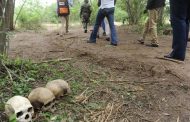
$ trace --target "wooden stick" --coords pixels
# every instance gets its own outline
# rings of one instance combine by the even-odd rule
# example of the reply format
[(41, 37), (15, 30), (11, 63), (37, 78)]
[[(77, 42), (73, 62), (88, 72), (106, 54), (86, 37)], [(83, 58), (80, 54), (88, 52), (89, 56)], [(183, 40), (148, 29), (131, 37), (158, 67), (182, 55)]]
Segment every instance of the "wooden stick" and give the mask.
[(182, 61), (177, 60), (169, 58), (161, 57), (154, 57), (158, 59), (170, 61), (176, 63), (180, 64), (184, 64), (184, 62)]
[(111, 104), (111, 108), (110, 112), (107, 117), (105, 121), (106, 122), (107, 122), (112, 113), (114, 105), (113, 107), (113, 103)]
[[(6, 65), (5, 65), (3, 61), (1, 61), (1, 62), (3, 66), (6, 70), (10, 78), (11, 82), (12, 83), (13, 83), (13, 79), (11, 74), (9, 70)], [(10, 82), (9, 81), (9, 83), (10, 83)]]
[(62, 59), (50, 60), (39, 62), (34, 62), (35, 64), (46, 63), (55, 62), (59, 62), (68, 61), (72, 59), (73, 58), (66, 58)]

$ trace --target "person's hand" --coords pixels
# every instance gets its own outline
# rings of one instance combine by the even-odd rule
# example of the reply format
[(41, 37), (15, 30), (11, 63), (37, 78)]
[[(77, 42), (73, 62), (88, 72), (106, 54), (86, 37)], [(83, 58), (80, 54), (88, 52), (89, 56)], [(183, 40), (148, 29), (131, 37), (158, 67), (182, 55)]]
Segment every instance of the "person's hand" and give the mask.
[(145, 14), (149, 11), (146, 9), (142, 12)]

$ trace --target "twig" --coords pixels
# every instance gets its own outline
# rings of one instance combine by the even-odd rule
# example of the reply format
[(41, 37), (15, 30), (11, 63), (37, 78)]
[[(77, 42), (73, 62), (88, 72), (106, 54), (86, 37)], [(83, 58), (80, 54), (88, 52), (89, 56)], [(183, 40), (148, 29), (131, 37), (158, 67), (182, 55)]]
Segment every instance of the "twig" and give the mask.
[(87, 99), (83, 100), (82, 104), (83, 103), (85, 103), (90, 97), (96, 93), (101, 92), (102, 92), (102, 90), (100, 91), (95, 91), (92, 93), (87, 97), (85, 98)]
[(179, 122), (179, 117), (178, 115), (177, 122)]
[(183, 81), (187, 81), (185, 78), (178, 73), (172, 70), (162, 63), (161, 63), (163, 67), (167, 70), (168, 74), (170, 74), (178, 78)]
[(123, 106), (126, 105), (128, 105), (130, 102), (126, 103), (124, 103), (118, 106), (116, 110), (116, 113), (115, 120), (118, 114), (119, 109)]
[[(5, 65), (3, 61), (1, 61), (1, 62), (3, 66), (6, 70), (10, 78), (11, 82), (12, 83), (13, 83), (13, 79), (11, 74), (9, 70), (6, 65)], [(10, 83), (10, 82), (9, 81), (9, 83)]]
[(107, 122), (112, 113), (113, 109), (113, 102), (111, 105), (111, 108), (110, 112), (107, 117), (105, 121), (106, 122)]
[(104, 82), (129, 82), (129, 80), (104, 80)]
[(184, 62), (182, 61), (180, 61), (173, 59), (161, 57), (155, 57), (155, 58), (163, 60), (169, 61), (180, 64), (184, 64)]
[(82, 96), (89, 88), (89, 87), (85, 89), (79, 96)]
[(51, 60), (44, 61), (40, 62), (35, 62), (34, 64), (46, 63), (55, 62), (62, 62), (71, 60), (73, 58), (65, 58), (63, 59)]

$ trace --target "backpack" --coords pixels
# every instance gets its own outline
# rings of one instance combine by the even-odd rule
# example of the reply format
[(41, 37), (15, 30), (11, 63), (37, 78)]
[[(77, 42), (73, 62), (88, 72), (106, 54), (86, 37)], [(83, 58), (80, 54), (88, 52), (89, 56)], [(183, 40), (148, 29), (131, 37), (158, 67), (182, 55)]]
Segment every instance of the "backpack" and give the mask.
[(68, 0), (57, 0), (58, 7), (58, 11), (56, 12), (58, 12), (58, 16), (66, 16), (70, 14), (69, 5)]

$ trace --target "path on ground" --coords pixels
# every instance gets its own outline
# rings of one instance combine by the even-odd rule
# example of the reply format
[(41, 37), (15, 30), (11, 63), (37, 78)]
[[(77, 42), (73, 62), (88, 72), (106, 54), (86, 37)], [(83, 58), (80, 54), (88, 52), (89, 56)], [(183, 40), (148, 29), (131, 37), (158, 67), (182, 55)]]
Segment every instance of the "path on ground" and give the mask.
[[(159, 36), (160, 48), (156, 48), (145, 46), (151, 42), (147, 41), (145, 45), (139, 45), (136, 40), (140, 38), (140, 35), (131, 31), (125, 25), (118, 28), (119, 45), (117, 47), (109, 46), (109, 42), (106, 41), (104, 36), (98, 39), (96, 44), (90, 44), (85, 42), (89, 37), (90, 31), (86, 35), (80, 27), (72, 27), (69, 33), (61, 37), (58, 35), (56, 30), (44, 30), (36, 32), (32, 31), (16, 32), (14, 37), (11, 39), (10, 44), (9, 56), (13, 58), (18, 57), (26, 59), (30, 59), (37, 61), (61, 58), (73, 58), (77, 59), (79, 63), (77, 66), (82, 68), (83, 64), (88, 63), (93, 63), (104, 68), (108, 69), (111, 74), (110, 80), (119, 80), (121, 81), (126, 79), (130, 81), (139, 81), (143, 82), (140, 84), (133, 82), (137, 85), (143, 88), (144, 91), (136, 92), (137, 98), (134, 98), (135, 103), (131, 106), (141, 106), (139, 109), (133, 108), (129, 105), (128, 108), (128, 112), (133, 111), (133, 117), (136, 112), (137, 114), (144, 118), (144, 122), (151, 120), (151, 122), (173, 122), (178, 120), (179, 117), (182, 122), (188, 122), (190, 114), (190, 83), (190, 52), (188, 47), (187, 52), (187, 58), (185, 63), (177, 63), (156, 58), (157, 57), (161, 57), (171, 51), (171, 36)], [(129, 112), (127, 116), (132, 116)], [(138, 121), (133, 118), (134, 122)], [(100, 73), (104, 71), (99, 70)], [(140, 103), (136, 100), (142, 101)]]

